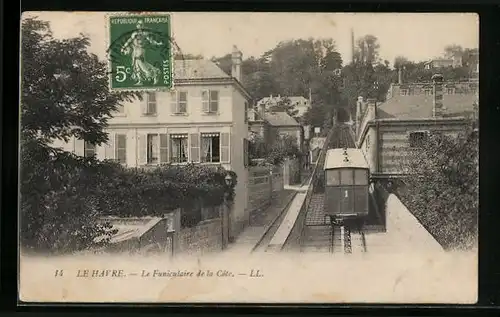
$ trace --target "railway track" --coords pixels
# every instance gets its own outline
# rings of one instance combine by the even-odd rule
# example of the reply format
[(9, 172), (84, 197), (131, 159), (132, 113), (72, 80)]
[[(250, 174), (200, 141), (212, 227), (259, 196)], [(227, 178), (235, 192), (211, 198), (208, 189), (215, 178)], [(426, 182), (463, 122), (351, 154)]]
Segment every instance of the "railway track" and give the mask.
[(367, 248), (366, 244), (365, 235), (363, 229), (356, 229), (349, 226), (345, 226), (333, 225), (331, 228), (332, 234), (330, 252), (335, 253), (355, 254), (367, 252)]
[[(304, 236), (301, 247), (301, 250), (305, 252), (315, 252), (344, 253), (349, 254), (367, 252), (367, 249), (364, 229), (348, 224), (340, 225), (330, 222), (325, 218), (323, 210), (323, 199), (319, 195), (323, 195), (321, 190), (316, 194), (320, 199), (313, 198), (311, 204), (308, 208), (309, 215), (306, 216), (306, 222)], [(337, 148), (355, 148), (355, 144), (350, 126), (341, 124), (334, 128), (332, 136), (325, 144), (326, 149)], [(320, 175), (314, 175), (313, 177), (319, 178), (317, 183), (321, 184), (322, 180)], [(323, 160), (319, 164), (323, 165)]]

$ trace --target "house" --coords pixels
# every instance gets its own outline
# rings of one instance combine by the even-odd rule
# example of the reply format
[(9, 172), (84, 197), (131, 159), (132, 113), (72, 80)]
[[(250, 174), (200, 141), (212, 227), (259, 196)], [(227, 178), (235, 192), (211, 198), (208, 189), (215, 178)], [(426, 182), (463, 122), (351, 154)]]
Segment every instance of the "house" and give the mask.
[[(455, 135), (464, 128), (468, 118), (477, 118), (477, 88), (470, 89), (470, 83), (444, 83), (441, 75), (435, 75), (432, 83), (394, 84), (390, 87), (386, 101), (378, 105), (374, 99), (370, 99), (365, 103), (361, 97), (357, 104), (356, 115), (356, 139), (357, 147), (361, 148), (369, 164), (373, 178), (385, 179), (402, 176), (401, 163), (407, 150), (417, 147), (424, 141), (430, 131), (439, 131), (448, 135)], [(447, 91), (447, 85), (453, 85), (453, 91)]]
[[(290, 97), (285, 97), (290, 101), (290, 105), (294, 106), (294, 109), (298, 111), (296, 116), (301, 117), (307, 110), (311, 108), (311, 103), (310, 99), (307, 99), (302, 96), (292, 96)], [(279, 95), (275, 96), (271, 95), (269, 97), (265, 97), (261, 99), (257, 102), (257, 107), (260, 107), (261, 105), (265, 105), (266, 109), (269, 110), (279, 102), (286, 98)]]
[(247, 107), (251, 97), (241, 84), (241, 71), (242, 53), (233, 46), (232, 59), (232, 75), (228, 75), (213, 62), (206, 60), (180, 60), (174, 62), (174, 90), (162, 92), (144, 92), (142, 101), (136, 100), (129, 103), (124, 103), (108, 122), (109, 143), (102, 146), (96, 147), (81, 140), (73, 140), (60, 146), (79, 155), (89, 156), (94, 155), (100, 159), (114, 159), (128, 167), (147, 167), (165, 163), (184, 164), (191, 162), (222, 167), (235, 172), (238, 178), (235, 190), (236, 194), (231, 226), (236, 234), (248, 220), (247, 205), (247, 139), (248, 132)]
[(438, 58), (427, 61), (424, 65), (424, 68), (427, 69), (441, 68), (450, 67), (454, 67), (454, 68), (463, 66), (462, 65), (462, 57), (458, 55), (451, 58)]
[(266, 110), (265, 104), (261, 103), (258, 107), (259, 110), (255, 109), (249, 109), (249, 131), (253, 132), (261, 136), (266, 144), (272, 146), (282, 137), (286, 135), (296, 138), (299, 149), (302, 149), (303, 142), (304, 138), (303, 134), (303, 130), (299, 123), (295, 119), (285, 112), (274, 112)]

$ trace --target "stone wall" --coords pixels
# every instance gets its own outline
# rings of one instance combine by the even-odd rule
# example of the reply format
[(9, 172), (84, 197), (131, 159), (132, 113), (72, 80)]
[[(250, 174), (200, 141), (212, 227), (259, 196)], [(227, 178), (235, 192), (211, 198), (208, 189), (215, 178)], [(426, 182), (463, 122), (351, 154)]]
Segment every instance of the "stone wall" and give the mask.
[(222, 222), (220, 218), (212, 219), (200, 222), (196, 227), (182, 229), (177, 236), (178, 240), (179, 254), (202, 254), (222, 250)]

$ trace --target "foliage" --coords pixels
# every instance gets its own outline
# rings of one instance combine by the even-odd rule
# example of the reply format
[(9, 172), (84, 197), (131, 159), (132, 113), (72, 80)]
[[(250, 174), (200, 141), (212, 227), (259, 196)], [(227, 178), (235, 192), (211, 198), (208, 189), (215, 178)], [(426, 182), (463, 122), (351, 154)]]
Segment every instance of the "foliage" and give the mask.
[(132, 216), (160, 216), (170, 210), (183, 207), (188, 212), (195, 202), (205, 206), (216, 206), (222, 203), (226, 192), (233, 200), (236, 177), (232, 172), (234, 183), (229, 188), (225, 182), (226, 171), (198, 165), (179, 166), (173, 165), (160, 166), (151, 170), (127, 169), (116, 163), (108, 161), (101, 162), (94, 158), (84, 158), (31, 141), (22, 145), (21, 206), (21, 241), (24, 247), (42, 251), (71, 251), (84, 249), (108, 242), (104, 240), (96, 244), (93, 238), (103, 235), (109, 237), (111, 233), (109, 226), (99, 224), (99, 217), (105, 215), (125, 217)]
[(410, 152), (406, 161), (403, 165), (404, 171), (409, 175), (404, 179), (405, 189), (400, 192), (401, 199), (427, 229), (446, 249), (460, 249), (473, 247), (477, 241), (478, 195), (478, 140), (477, 133), (473, 133), (472, 125), (454, 138), (437, 133), (431, 134), (421, 149)]
[(286, 135), (278, 137), (272, 145), (273, 146), (268, 146), (263, 139), (258, 135), (256, 135), (249, 140), (249, 155), (251, 160), (262, 159), (264, 164), (279, 165), (283, 163), (286, 158), (294, 158), (300, 156), (301, 154), (300, 150), (297, 144), (297, 140), (294, 136)]
[(22, 21), (21, 72), (22, 79), (21, 90), (21, 129), (22, 137), (30, 139), (38, 138), (47, 144), (51, 138), (67, 141), (72, 137), (82, 138), (94, 144), (100, 144), (107, 141), (107, 135), (103, 130), (111, 114), (121, 102), (140, 96), (135, 94), (123, 92), (110, 92), (108, 86), (107, 63), (100, 61), (96, 55), (88, 53), (89, 39), (83, 35), (73, 38), (61, 40), (53, 38), (48, 22), (32, 18)]

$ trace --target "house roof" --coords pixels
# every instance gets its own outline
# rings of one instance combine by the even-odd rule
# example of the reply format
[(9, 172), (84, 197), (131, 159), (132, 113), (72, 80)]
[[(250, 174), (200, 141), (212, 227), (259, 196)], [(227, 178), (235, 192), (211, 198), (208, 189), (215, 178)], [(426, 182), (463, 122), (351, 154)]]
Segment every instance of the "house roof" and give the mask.
[[(405, 119), (418, 119), (433, 118), (433, 95), (396, 95), (380, 105), (377, 109), (377, 118), (380, 119), (390, 118)], [(451, 117), (466, 116), (474, 112), (473, 105), (477, 98), (475, 94), (454, 94), (446, 95), (443, 95), (443, 105), (446, 109), (443, 109), (443, 117)]]
[[(160, 222), (163, 219), (159, 217), (132, 217), (128, 218), (114, 217), (103, 217), (99, 220), (103, 222), (108, 222), (112, 225), (112, 229), (117, 230), (117, 231), (110, 239), (110, 243), (117, 243), (128, 240), (133, 239), (139, 238)], [(99, 241), (103, 237), (97, 237), (94, 241)]]
[(292, 105), (298, 102), (302, 102), (307, 101), (309, 100), (302, 96), (273, 96), (272, 98), (270, 97), (264, 97), (258, 101), (258, 105), (259, 104), (275, 103), (282, 99), (287, 98), (290, 100), (290, 104), (292, 104)]
[(265, 113), (264, 114), (264, 118), (267, 122), (273, 126), (295, 126), (299, 127), (300, 126), (298, 122), (292, 117), (285, 112), (267, 112)]
[(227, 74), (218, 66), (213, 62), (208, 60), (198, 59), (196, 60), (176, 60), (174, 63), (174, 79), (184, 80), (193, 79), (207, 79), (232, 78)]

